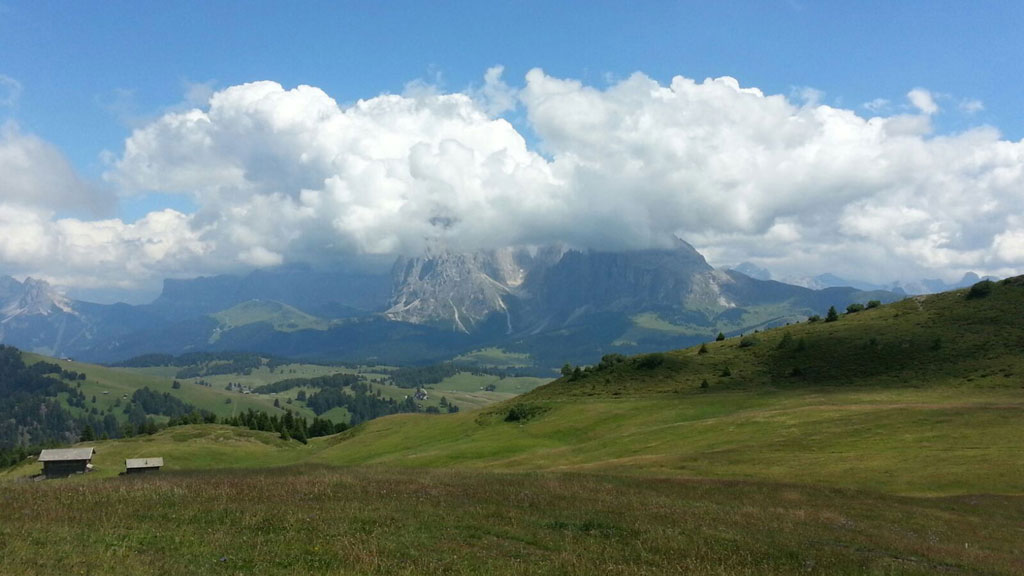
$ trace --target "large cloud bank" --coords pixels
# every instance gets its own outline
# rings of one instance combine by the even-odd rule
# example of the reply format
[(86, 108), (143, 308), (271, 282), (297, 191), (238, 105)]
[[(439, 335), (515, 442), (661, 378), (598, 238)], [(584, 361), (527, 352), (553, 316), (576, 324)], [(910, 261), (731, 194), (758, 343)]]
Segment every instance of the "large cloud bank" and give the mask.
[[(929, 91), (917, 88), (908, 93), (906, 113), (866, 118), (850, 110), (763, 93), (727, 77), (700, 82), (677, 76), (666, 86), (639, 73), (602, 89), (532, 70), (521, 87), (508, 87), (497, 68), (487, 72), (483, 88), (449, 95), (422, 88), (404, 95), (383, 95), (343, 106), (316, 87), (284, 88), (272, 81), (238, 85), (214, 93), (205, 107), (165, 115), (132, 133), (105, 178), (121, 194), (156, 192), (188, 195), (198, 209), (188, 214), (163, 209), (135, 222), (56, 219), (54, 203), (68, 201), (60, 190), (82, 190), (57, 151), (11, 127), (0, 138), (0, 166), (4, 193), (0, 200), (0, 269), (82, 284), (127, 286), (167, 276), (214, 272), (295, 261), (329, 261), (356, 254), (416, 253), (433, 244), (457, 250), (556, 242), (603, 250), (669, 246), (676, 235), (691, 242), (717, 263), (755, 262), (785, 276), (831, 272), (872, 281), (958, 275), (968, 270), (1004, 275), (1024, 271), (1024, 142), (1005, 141), (994, 128), (983, 127), (955, 135), (931, 135), (931, 118), (943, 112)], [(525, 125), (526, 137), (500, 115), (509, 111)], [(57, 185), (40, 174), (62, 174), (68, 185)]]

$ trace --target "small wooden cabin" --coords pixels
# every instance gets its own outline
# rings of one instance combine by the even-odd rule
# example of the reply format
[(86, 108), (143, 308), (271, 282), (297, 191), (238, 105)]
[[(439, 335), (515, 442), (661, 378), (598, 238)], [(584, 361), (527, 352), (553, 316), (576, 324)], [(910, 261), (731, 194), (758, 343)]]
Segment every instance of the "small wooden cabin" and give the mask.
[(163, 464), (163, 457), (157, 457), (153, 458), (145, 458), (125, 459), (126, 474), (135, 474), (159, 471)]
[(96, 451), (93, 447), (85, 448), (55, 449), (42, 450), (37, 460), (43, 464), (43, 475), (47, 478), (64, 478), (76, 473), (84, 473), (92, 469), (91, 459)]

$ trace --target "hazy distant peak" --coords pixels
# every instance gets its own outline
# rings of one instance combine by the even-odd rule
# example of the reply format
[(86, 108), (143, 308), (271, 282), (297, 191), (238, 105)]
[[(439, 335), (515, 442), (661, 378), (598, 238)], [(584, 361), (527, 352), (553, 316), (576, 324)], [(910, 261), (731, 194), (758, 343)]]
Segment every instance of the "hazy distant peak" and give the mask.
[(21, 290), (12, 290), (7, 296), (0, 311), (6, 319), (17, 316), (28, 315), (47, 315), (56, 312), (74, 313), (70, 300), (51, 287), (46, 281), (29, 277), (22, 284), (6, 282), (4, 288), (13, 288), (17, 285)]
[(744, 274), (752, 278), (763, 280), (771, 280), (772, 278), (771, 272), (765, 268), (756, 265), (750, 262), (743, 262), (734, 266), (725, 266), (724, 268), (728, 270), (733, 270)]

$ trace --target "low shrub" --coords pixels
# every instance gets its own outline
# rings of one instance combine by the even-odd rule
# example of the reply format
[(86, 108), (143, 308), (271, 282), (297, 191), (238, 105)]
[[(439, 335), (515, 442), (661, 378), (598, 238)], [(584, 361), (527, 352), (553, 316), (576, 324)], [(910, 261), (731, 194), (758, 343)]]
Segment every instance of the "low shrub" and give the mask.
[(658, 352), (642, 355), (635, 360), (637, 368), (649, 370), (656, 368), (662, 365), (665, 361), (665, 354)]
[(991, 293), (995, 283), (989, 280), (983, 280), (972, 285), (967, 294), (967, 299), (977, 299), (986, 297)]
[(540, 406), (534, 404), (518, 403), (510, 407), (504, 420), (507, 422), (525, 422), (543, 413), (546, 409)]

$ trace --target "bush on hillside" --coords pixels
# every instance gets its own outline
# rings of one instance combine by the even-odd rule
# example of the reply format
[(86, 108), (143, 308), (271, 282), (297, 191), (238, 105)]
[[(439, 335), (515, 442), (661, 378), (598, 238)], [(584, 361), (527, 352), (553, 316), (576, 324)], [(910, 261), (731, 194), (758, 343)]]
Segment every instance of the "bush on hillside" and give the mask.
[(626, 361), (627, 357), (621, 354), (615, 353), (603, 355), (596, 369), (601, 370), (609, 369), (614, 366), (622, 363)]
[(967, 299), (977, 299), (986, 297), (991, 293), (995, 283), (989, 280), (982, 280), (971, 287), (967, 294)]
[(859, 312), (865, 309), (865, 305), (858, 303), (852, 303), (846, 307), (846, 312), (850, 314), (854, 313)]
[(753, 336), (746, 336), (741, 339), (739, 346), (741, 348), (746, 348), (755, 346), (760, 342), (757, 338)]
[(636, 359), (636, 366), (641, 369), (646, 369), (648, 370), (656, 368), (662, 365), (665, 361), (665, 354), (656, 352), (644, 355)]
[(869, 309), (876, 308), (881, 306), (881, 301), (879, 300), (869, 300), (866, 307)]
[(538, 405), (518, 403), (511, 406), (508, 411), (504, 420), (507, 422), (524, 422), (533, 418), (543, 413), (545, 409)]

